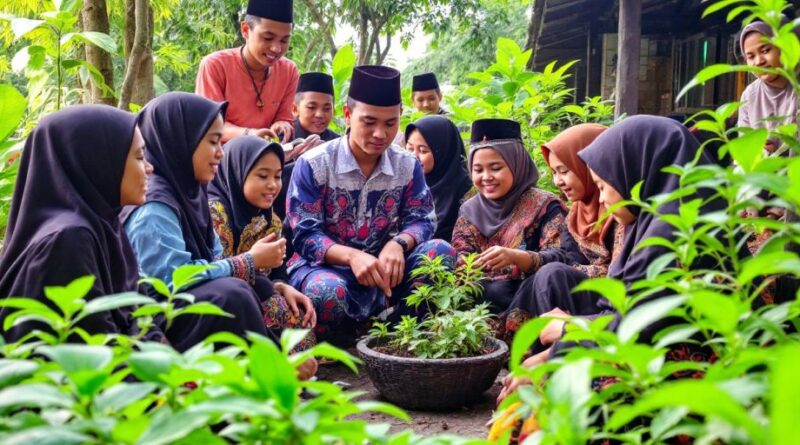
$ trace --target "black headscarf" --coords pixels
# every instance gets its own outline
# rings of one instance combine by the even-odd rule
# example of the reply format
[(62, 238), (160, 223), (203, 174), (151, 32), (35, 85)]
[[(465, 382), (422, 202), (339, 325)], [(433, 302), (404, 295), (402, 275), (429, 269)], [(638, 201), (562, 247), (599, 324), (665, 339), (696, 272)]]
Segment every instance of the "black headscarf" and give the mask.
[(424, 176), (433, 196), (437, 218), (437, 227), (434, 237), (450, 241), (463, 196), (472, 188), (472, 183), (466, 167), (466, 154), (462, 138), (456, 126), (447, 118), (432, 114), (406, 126), (405, 135), (406, 142), (414, 130), (418, 130), (423, 136), (431, 150), (434, 158), (434, 165), (432, 171)]
[[(135, 116), (112, 107), (99, 105), (78, 105), (56, 112), (42, 119), (25, 142), (10, 211), (4, 246), (0, 260), (0, 297), (21, 296), (43, 299), (45, 285), (67, 285), (71, 280), (89, 274), (96, 276), (95, 284), (88, 297), (135, 290), (138, 274), (136, 258), (117, 216), (120, 209), (120, 188), (136, 123)], [(81, 325), (90, 332), (125, 330), (120, 324), (119, 311), (115, 311), (114, 322), (109, 321), (107, 313)], [(63, 252), (65, 248), (73, 249), (80, 246), (82, 251)]]
[(213, 102), (198, 95), (181, 92), (175, 92), (162, 95), (148, 103), (139, 114), (139, 125), (147, 147), (147, 160), (154, 166), (154, 172), (148, 179), (147, 202), (155, 201), (168, 205), (179, 217), (186, 248), (192, 255), (192, 259), (203, 259), (212, 262), (215, 233), (212, 226), (206, 187), (195, 180), (192, 158), (197, 147), (216, 118), (226, 112), (227, 102)]
[(243, 187), (247, 176), (259, 159), (267, 153), (271, 152), (277, 154), (282, 169), (284, 165), (284, 152), (281, 145), (255, 136), (240, 136), (230, 140), (225, 146), (225, 154), (215, 179), (209, 184), (208, 191), (210, 201), (216, 200), (222, 203), (230, 220), (231, 229), (234, 239), (234, 245), (238, 246), (241, 232), (249, 224), (253, 217), (261, 215), (269, 222), (272, 218), (272, 208), (266, 209), (261, 209), (251, 205), (246, 199), (243, 192)]
[[(579, 157), (598, 175), (618, 191), (626, 199), (631, 199), (631, 191), (637, 183), (644, 181), (640, 190), (640, 199), (646, 200), (655, 196), (676, 191), (680, 187), (679, 176), (661, 171), (666, 167), (673, 165), (684, 166), (698, 156), (698, 164), (712, 164), (713, 160), (705, 152), (698, 154), (700, 144), (687, 128), (674, 120), (663, 117), (642, 115), (630, 117), (613, 126), (595, 139), (588, 147), (578, 153)], [(653, 237), (675, 239), (674, 228), (651, 213), (639, 212), (638, 208), (628, 207), (637, 217), (634, 223), (626, 227), (624, 245), (616, 260), (609, 267), (608, 276), (629, 284), (646, 277), (647, 269), (651, 262), (666, 252), (665, 248), (656, 246), (635, 250), (640, 241)], [(659, 212), (663, 214), (677, 214), (681, 201), (675, 200), (661, 206)], [(700, 211), (706, 213), (723, 209), (726, 203), (717, 199), (705, 204)], [(706, 199), (714, 192), (701, 188), (697, 194), (689, 197)], [(705, 261), (701, 257), (698, 262)]]

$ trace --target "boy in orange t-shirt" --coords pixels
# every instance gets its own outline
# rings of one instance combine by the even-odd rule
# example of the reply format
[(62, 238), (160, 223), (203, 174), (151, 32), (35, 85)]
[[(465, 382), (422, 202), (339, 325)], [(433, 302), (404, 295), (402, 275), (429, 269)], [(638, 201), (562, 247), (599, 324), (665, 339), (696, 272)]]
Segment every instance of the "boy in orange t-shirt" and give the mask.
[(293, 10), (292, 0), (250, 0), (245, 17), (241, 24), (241, 30), (245, 43), (242, 47), (221, 50), (204, 57), (201, 62), (196, 80), (196, 93), (214, 101), (228, 101), (225, 125), (222, 140), (226, 141), (236, 136), (250, 134), (262, 137), (281, 137), (283, 142), (291, 141), (294, 136), (292, 106), (299, 75), (295, 62), (283, 57), (288, 49), (292, 32)]

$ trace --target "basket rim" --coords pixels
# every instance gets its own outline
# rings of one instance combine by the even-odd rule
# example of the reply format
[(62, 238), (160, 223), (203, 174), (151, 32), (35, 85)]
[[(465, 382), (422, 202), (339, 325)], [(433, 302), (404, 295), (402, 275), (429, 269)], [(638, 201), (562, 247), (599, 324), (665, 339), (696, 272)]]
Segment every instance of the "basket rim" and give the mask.
[(414, 364), (425, 364), (438, 365), (453, 364), (480, 363), (500, 358), (508, 353), (508, 347), (505, 342), (494, 337), (489, 337), (487, 340), (498, 347), (490, 353), (477, 356), (454, 358), (429, 358), (407, 357), (401, 357), (383, 353), (375, 350), (369, 347), (369, 343), (377, 338), (372, 335), (368, 335), (358, 341), (356, 348), (359, 354), (377, 359)]

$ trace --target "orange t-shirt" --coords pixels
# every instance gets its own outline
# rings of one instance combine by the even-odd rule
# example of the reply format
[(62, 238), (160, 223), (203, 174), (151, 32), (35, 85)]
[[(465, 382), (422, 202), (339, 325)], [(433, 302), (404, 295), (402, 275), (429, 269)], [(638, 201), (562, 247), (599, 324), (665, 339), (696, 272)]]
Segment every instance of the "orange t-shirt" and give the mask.
[[(280, 58), (272, 67), (261, 94), (263, 105), (262, 111), (257, 106), (257, 96), (251, 79), (244, 67), (240, 53), (240, 47), (218, 51), (206, 56), (201, 61), (196, 80), (196, 93), (212, 100), (229, 102), (226, 114), (226, 121), (238, 126), (252, 128), (268, 128), (274, 123), (280, 121), (293, 122), (292, 105), (298, 82), (299, 75), (296, 63), (284, 57)], [(256, 84), (260, 89), (262, 78), (256, 77)]]

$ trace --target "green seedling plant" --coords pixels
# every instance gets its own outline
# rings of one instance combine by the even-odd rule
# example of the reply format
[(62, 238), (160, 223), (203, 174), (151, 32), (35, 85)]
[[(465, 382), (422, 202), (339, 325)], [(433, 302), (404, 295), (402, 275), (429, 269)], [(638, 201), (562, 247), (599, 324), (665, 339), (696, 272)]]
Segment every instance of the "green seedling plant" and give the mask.
[(487, 304), (476, 304), (482, 294), (481, 281), (484, 277), (483, 273), (475, 264), (476, 255), (472, 254), (464, 258), (463, 262), (454, 270), (445, 262), (443, 257), (431, 258), (422, 255), (419, 266), (411, 272), (413, 278), (425, 277), (427, 283), (417, 287), (406, 299), (407, 305), (418, 310), (422, 307), (426, 316), (421, 320), (411, 316), (403, 316), (392, 331), (386, 323), (374, 322), (370, 334), (377, 338), (379, 345), (386, 345), (390, 351), (422, 358), (449, 358), (478, 356), (487, 352), (487, 341), (493, 334), (489, 321), (492, 317)]

